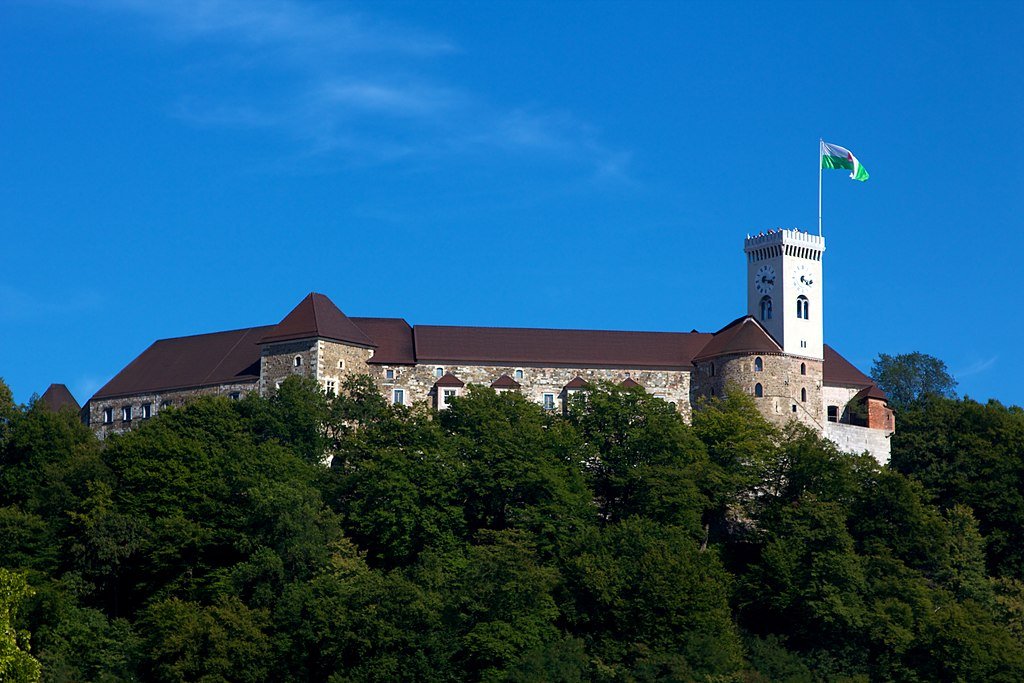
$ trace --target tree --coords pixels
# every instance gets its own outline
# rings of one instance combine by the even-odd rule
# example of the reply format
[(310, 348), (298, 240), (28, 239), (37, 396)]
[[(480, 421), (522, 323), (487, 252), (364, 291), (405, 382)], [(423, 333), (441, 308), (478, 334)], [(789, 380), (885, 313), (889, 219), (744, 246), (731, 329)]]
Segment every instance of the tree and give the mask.
[(17, 632), (13, 625), (18, 607), (33, 592), (26, 583), (24, 576), (0, 568), (0, 681), (15, 683), (34, 683), (40, 680), (40, 663), (28, 653), (29, 634), (25, 632)]
[(935, 395), (954, 399), (957, 382), (949, 372), (945, 363), (934, 356), (917, 352), (892, 356), (887, 354), (880, 354), (873, 363), (871, 377), (889, 396), (890, 403), (895, 406), (905, 406), (925, 395)]

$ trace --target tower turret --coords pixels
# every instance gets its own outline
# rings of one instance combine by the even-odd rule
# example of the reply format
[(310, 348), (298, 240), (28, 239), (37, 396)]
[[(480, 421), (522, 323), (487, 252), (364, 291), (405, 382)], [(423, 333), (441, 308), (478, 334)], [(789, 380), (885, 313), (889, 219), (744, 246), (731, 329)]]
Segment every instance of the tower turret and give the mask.
[(746, 238), (744, 246), (748, 264), (748, 313), (756, 318), (775, 339), (787, 354), (819, 360), (823, 359), (823, 297), (822, 258), (825, 246), (823, 237), (796, 230), (778, 229)]

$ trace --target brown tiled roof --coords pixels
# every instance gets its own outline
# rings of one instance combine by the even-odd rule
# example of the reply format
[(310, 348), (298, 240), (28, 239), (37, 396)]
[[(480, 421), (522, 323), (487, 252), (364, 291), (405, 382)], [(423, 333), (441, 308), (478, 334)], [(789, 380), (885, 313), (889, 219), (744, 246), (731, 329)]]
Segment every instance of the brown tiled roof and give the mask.
[(880, 389), (878, 386), (873, 384), (869, 387), (867, 387), (858, 392), (850, 401), (861, 401), (867, 399), (878, 399), (888, 401), (888, 397), (886, 393)]
[(62, 408), (69, 407), (78, 413), (81, 407), (68, 389), (65, 384), (57, 384), (55, 383), (50, 385), (44, 393), (39, 398), (39, 402), (53, 412), (59, 412)]
[(491, 383), (491, 388), (498, 389), (519, 389), (522, 385), (505, 373)]
[(823, 381), (824, 385), (844, 386), (861, 388), (874, 386), (873, 380), (858, 369), (828, 345), (824, 345), (823, 364)]
[(639, 387), (643, 387), (641, 385), (630, 377), (626, 377), (620, 384), (620, 386), (628, 388)]
[(326, 296), (318, 293), (310, 293), (279, 323), (261, 339), (260, 343), (277, 342), (313, 338), (321, 338), (350, 343), (368, 347), (374, 347), (373, 341)]
[(465, 383), (458, 379), (456, 376), (449, 372), (436, 381), (435, 386), (440, 387), (464, 387)]
[(725, 355), (752, 353), (782, 353), (783, 349), (760, 324), (751, 316), (744, 316), (733, 321), (714, 334), (704, 348), (699, 351), (694, 360), (699, 361)]
[(155, 342), (98, 391), (93, 399), (231, 383), (257, 382), (259, 378), (260, 347), (257, 342), (274, 327), (264, 326), (237, 330), (161, 340)]
[(395, 318), (378, 318), (356, 317), (352, 316), (350, 320), (371, 339), (376, 346), (373, 357), (368, 361), (370, 364), (413, 365), (416, 361), (412, 327), (403, 319)]
[(578, 376), (568, 382), (563, 388), (567, 390), (573, 390), (587, 388), (589, 385), (589, 383), (579, 376)]
[(549, 366), (686, 369), (692, 367), (692, 358), (711, 339), (711, 335), (703, 333), (640, 332), (439, 326), (416, 325), (414, 329), (416, 355), (419, 362), (460, 362), (482, 364), (503, 364)]

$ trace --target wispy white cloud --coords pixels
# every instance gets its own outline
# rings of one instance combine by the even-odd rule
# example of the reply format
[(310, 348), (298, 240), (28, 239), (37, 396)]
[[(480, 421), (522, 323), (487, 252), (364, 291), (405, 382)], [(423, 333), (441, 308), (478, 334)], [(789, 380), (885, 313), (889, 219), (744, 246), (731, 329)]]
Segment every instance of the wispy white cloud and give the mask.
[(24, 289), (0, 283), (0, 317), (9, 321), (25, 321), (79, 314), (99, 309), (96, 303), (99, 299), (94, 292), (73, 292), (58, 298), (42, 296)]
[[(435, 62), (458, 49), (449, 39), (420, 30), (386, 23), (369, 16), (339, 9), (337, 4), (315, 4), (291, 0), (67, 0), (77, 6), (137, 19), (145, 30), (168, 41), (206, 47), (189, 69), (170, 113), (194, 126), (273, 130), (301, 142), (304, 154), (327, 155), (341, 151), (369, 162), (386, 162), (401, 158), (478, 152), (534, 155), (581, 164), (597, 179), (627, 180), (630, 154), (601, 144), (597, 130), (568, 113), (540, 106), (505, 108), (487, 102), (487, 98), (436, 76)], [(221, 82), (226, 85), (213, 96), (202, 86), (189, 83), (201, 71), (203, 83)]]
[(998, 360), (998, 356), (992, 356), (988, 358), (975, 361), (971, 363), (964, 368), (953, 373), (956, 378), (960, 379), (980, 374), (985, 372), (995, 366)]

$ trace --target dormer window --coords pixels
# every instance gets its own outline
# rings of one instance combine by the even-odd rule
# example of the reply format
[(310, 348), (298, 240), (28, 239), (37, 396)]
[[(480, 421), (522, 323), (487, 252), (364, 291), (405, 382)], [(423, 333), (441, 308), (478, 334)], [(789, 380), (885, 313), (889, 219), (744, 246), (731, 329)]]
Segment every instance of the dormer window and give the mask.
[(756, 357), (754, 361), (754, 372), (763, 372), (763, 361), (761, 357)]
[(761, 321), (766, 321), (772, 319), (772, 299), (768, 296), (764, 296), (760, 301), (760, 317)]
[(796, 306), (797, 304), (797, 318), (806, 320), (809, 319), (809, 301), (806, 296), (800, 295), (797, 299)]
[(294, 367), (301, 367), (303, 363), (302, 360), (302, 356), (300, 355), (296, 355), (293, 361)]

